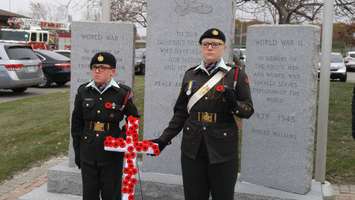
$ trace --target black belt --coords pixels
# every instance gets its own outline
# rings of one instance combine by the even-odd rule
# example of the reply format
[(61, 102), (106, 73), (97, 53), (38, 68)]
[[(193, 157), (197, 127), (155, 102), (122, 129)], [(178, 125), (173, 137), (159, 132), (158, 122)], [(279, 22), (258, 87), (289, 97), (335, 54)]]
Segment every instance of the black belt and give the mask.
[(117, 130), (117, 132), (120, 128), (119, 127), (119, 122), (115, 123), (109, 122), (91, 121), (85, 121), (85, 126), (90, 130), (96, 132), (112, 131)]
[(195, 120), (200, 122), (209, 123), (234, 123), (234, 119), (232, 114), (223, 113), (219, 113), (201, 112), (191, 112), (190, 115), (190, 119)]

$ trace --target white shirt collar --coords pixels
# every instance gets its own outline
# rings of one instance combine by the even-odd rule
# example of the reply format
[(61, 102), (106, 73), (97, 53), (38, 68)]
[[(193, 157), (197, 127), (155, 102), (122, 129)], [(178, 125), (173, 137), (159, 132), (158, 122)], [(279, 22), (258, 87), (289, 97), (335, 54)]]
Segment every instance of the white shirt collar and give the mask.
[(120, 88), (117, 82), (113, 79), (111, 79), (109, 83), (105, 88), (103, 91), (100, 91), (97, 87), (94, 81), (95, 80), (90, 81), (86, 86), (87, 88), (90, 87), (94, 88), (95, 89), (101, 94), (102, 94), (108, 89), (111, 87), (113, 87)]
[[(223, 58), (221, 58), (219, 62), (218, 62), (216, 67), (213, 71), (217, 69), (217, 68), (221, 68), (228, 71), (230, 67), (228, 67), (225, 63)], [(203, 70), (204, 71), (208, 74), (210, 74), (207, 69), (206, 69), (203, 61), (201, 61), (200, 65), (199, 65), (193, 70), (196, 71), (199, 69)]]

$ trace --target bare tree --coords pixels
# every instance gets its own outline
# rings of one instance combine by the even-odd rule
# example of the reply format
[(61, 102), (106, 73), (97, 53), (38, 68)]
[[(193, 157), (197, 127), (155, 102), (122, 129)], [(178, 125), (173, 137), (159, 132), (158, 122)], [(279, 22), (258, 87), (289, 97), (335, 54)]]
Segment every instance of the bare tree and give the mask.
[(86, 20), (99, 21), (101, 20), (102, 12), (102, 5), (101, 0), (86, 0), (86, 3), (82, 6), (86, 7), (85, 15), (84, 17)]
[[(146, 14), (146, 4), (147, 6), (146, 0), (111, 0), (111, 20), (114, 21), (127, 21), (135, 23), (138, 23), (144, 27), (148, 26), (147, 25)], [(86, 0), (86, 19), (91, 20), (96, 20), (101, 18), (102, 12), (102, 0)]]
[(43, 4), (38, 2), (32, 2), (34, 1), (30, 2), (30, 6), (31, 14), (32, 19), (37, 20), (47, 20), (49, 11), (46, 5)]
[[(243, 11), (258, 14), (255, 12), (261, 10), (270, 12), (270, 14), (274, 20), (276, 22), (280, 24), (297, 23), (304, 21), (314, 21), (318, 19), (322, 8), (324, 4), (322, 0), (236, 0), (236, 4), (240, 7), (242, 5), (247, 4), (251, 4), (257, 9), (251, 10), (245, 10)], [(352, 18), (355, 13), (355, 0), (335, 0), (335, 12), (336, 16)]]
[(114, 21), (128, 21), (136, 23), (138, 23), (144, 27), (148, 26), (147, 25), (146, 14), (146, 4), (147, 6), (146, 0), (112, 0), (111, 5), (111, 12), (112, 10), (111, 16), (111, 20)]
[(64, 21), (68, 19), (69, 17), (69, 12), (68, 14), (69, 7), (73, 0), (69, 0), (67, 3), (63, 4), (56, 2), (56, 4), (52, 3), (55, 1), (49, 2), (39, 2), (32, 0), (30, 3), (30, 16), (35, 20), (59, 21)]

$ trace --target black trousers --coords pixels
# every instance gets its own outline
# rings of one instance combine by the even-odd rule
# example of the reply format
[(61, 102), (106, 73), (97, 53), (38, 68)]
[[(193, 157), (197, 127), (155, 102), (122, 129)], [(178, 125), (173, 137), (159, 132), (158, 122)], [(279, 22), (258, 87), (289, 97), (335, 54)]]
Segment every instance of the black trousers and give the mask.
[(102, 200), (121, 200), (121, 190), (122, 174), (123, 162), (118, 162), (102, 165), (96, 165), (98, 164), (93, 165), (85, 162), (81, 162), (81, 170), (83, 186), (83, 200), (100, 200), (100, 196)]
[(215, 164), (210, 164), (209, 162), (207, 153), (200, 148), (200, 150), (196, 160), (189, 158), (182, 153), (181, 158), (182, 172), (185, 200), (208, 200), (211, 192), (212, 200), (233, 200), (234, 196), (234, 188), (236, 183), (238, 170), (237, 165), (237, 159), (221, 163)]

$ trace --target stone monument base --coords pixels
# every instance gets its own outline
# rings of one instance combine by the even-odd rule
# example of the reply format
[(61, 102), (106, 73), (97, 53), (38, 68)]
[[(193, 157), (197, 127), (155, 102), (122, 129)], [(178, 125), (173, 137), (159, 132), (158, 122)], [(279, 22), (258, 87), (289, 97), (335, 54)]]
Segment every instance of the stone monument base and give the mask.
[[(82, 189), (80, 169), (69, 167), (69, 160), (66, 160), (61, 163), (53, 167), (48, 170), (48, 181), (47, 185), (44, 185), (19, 198), (19, 200), (81, 200)], [(136, 190), (136, 199), (141, 199), (141, 195), (142, 193), (145, 200), (184, 200), (182, 181), (182, 176), (153, 173), (141, 173), (141, 186), (137, 183)]]
[(53, 167), (48, 170), (48, 179), (47, 188), (48, 192), (55, 193), (60, 193), (76, 195), (81, 195), (82, 193), (82, 187), (81, 172), (78, 168), (74, 167), (69, 167), (69, 160), (66, 160), (61, 163)]
[[(19, 200), (80, 200), (82, 192), (80, 170), (69, 167), (69, 161), (67, 160), (53, 167), (48, 170), (48, 183), (19, 198)], [(240, 182), (238, 181), (235, 188), (235, 199), (238, 200), (330, 200), (335, 199), (329, 183), (322, 185), (318, 182), (312, 181), (312, 190), (305, 195), (300, 195), (281, 191), (244, 182)], [(171, 175), (155, 173), (141, 173), (140, 176), (142, 185), (137, 184), (136, 191), (136, 199), (141, 199), (142, 193), (145, 200), (184, 200), (184, 196), (182, 182), (182, 177), (178, 175)]]
[(304, 195), (286, 192), (266, 187), (245, 182), (237, 182), (235, 191), (236, 191), (235, 199), (242, 200), (331, 200), (335, 199), (334, 193), (333, 193), (329, 183), (322, 185), (320, 182), (312, 181), (312, 186), (310, 191)]

